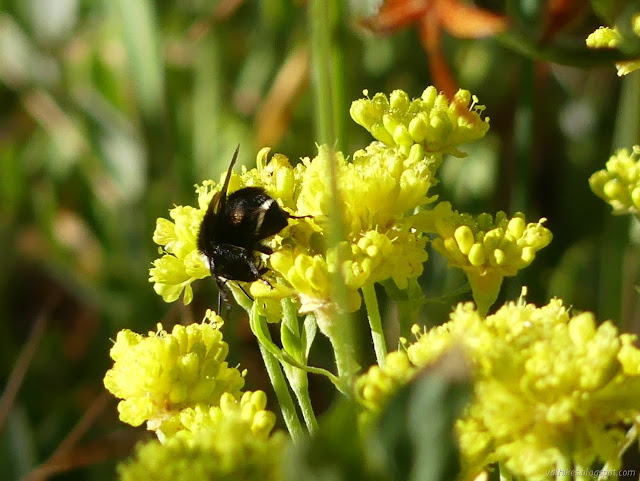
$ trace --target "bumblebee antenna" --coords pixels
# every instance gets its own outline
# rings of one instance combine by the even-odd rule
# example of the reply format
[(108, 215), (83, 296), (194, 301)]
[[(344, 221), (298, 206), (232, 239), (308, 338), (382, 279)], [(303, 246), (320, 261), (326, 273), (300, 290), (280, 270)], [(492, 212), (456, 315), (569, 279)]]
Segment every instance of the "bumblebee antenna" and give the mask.
[(217, 209), (217, 212), (223, 212), (226, 204), (226, 200), (228, 188), (230, 181), (232, 171), (237, 159), (239, 152), (240, 145), (238, 145), (234, 153), (222, 188), (220, 192), (220, 196)]

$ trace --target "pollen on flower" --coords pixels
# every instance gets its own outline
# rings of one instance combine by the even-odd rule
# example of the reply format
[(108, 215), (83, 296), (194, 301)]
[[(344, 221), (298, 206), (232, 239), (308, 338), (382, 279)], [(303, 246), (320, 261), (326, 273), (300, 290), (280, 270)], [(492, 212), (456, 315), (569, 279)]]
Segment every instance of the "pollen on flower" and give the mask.
[(405, 346), (403, 353), (393, 355), (409, 361), (402, 369), (405, 377), (375, 366), (358, 379), (356, 393), (366, 416), (375, 416), (398, 387), (411, 379), (411, 374), (433, 363), (454, 344), (462, 347), (474, 371), (474, 399), (455, 426), (461, 449), (464, 472), (471, 476), (483, 470), (489, 463), (500, 462), (513, 474), (531, 479), (542, 477), (563, 457), (583, 466), (606, 462), (613, 466), (619, 466), (618, 452), (624, 441), (624, 431), (618, 426), (640, 415), (637, 397), (640, 391), (640, 351), (633, 344), (635, 336), (622, 334), (608, 321), (598, 326), (592, 314), (584, 313), (572, 316), (559, 299), (539, 308), (522, 300), (504, 304), (494, 315), (483, 318), (470, 303), (458, 305), (448, 323), (424, 332), (418, 327), (411, 329), (418, 340)]
[(589, 179), (589, 184), (592, 191), (611, 206), (614, 214), (640, 213), (640, 146), (634, 146), (631, 152), (627, 149), (620, 149), (612, 156), (606, 164), (606, 169), (595, 172)]
[(171, 333), (165, 332), (159, 324), (157, 332), (151, 332), (145, 336), (126, 330), (120, 331), (111, 350), (114, 365), (106, 374), (104, 380), (105, 387), (120, 400), (118, 408), (121, 421), (137, 426), (146, 421), (149, 429), (157, 429), (164, 419), (190, 406), (202, 403), (216, 406), (224, 392), (238, 398), (244, 383), (244, 375), (238, 369), (228, 366), (226, 360), (228, 345), (223, 341), (219, 319), (216, 323), (206, 322), (187, 326), (175, 325)]

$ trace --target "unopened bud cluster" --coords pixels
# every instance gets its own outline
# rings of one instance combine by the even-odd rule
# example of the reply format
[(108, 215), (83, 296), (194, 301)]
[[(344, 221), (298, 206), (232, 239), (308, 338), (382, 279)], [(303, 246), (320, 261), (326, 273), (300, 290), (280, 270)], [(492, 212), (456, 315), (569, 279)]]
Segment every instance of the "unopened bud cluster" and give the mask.
[(610, 204), (613, 209), (614, 214), (624, 214), (629, 213), (638, 214), (640, 210), (640, 146), (634, 146), (631, 152), (627, 149), (620, 149), (612, 156), (606, 164), (606, 169), (595, 172), (589, 179), (591, 190), (598, 196)]

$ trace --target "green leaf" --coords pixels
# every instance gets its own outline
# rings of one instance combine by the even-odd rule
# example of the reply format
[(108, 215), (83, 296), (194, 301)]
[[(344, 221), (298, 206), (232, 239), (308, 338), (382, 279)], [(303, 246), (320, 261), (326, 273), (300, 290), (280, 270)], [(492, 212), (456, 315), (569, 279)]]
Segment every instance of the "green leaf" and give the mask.
[(158, 23), (154, 3), (148, 0), (117, 0), (115, 3), (122, 23), (123, 37), (129, 60), (130, 67), (137, 94), (143, 114), (148, 118), (154, 118), (162, 114), (164, 110), (164, 62), (161, 54)]
[(281, 339), (282, 345), (285, 351), (296, 359), (297, 362), (301, 364), (306, 364), (305, 347), (302, 340), (290, 329), (286, 323), (282, 322), (281, 325)]
[(442, 481), (455, 479), (460, 471), (457, 446), (454, 434), (454, 424), (470, 397), (471, 391), (466, 363), (461, 353), (451, 352), (443, 357), (436, 365), (422, 373), (411, 383), (403, 388), (389, 401), (376, 426), (372, 429), (368, 451), (372, 458), (370, 462), (385, 470), (391, 480), (424, 481)]
[(607, 24), (612, 25), (617, 17), (622, 13), (628, 3), (628, 0), (591, 0), (591, 4), (593, 9), (600, 18)]
[(284, 480), (289, 481), (348, 481), (352, 480), (365, 481), (381, 481), (385, 479), (381, 474), (372, 470), (366, 458), (359, 432), (357, 422), (357, 409), (355, 403), (346, 399), (342, 398), (335, 405), (332, 410), (323, 417), (318, 435), (306, 439), (294, 445), (287, 451), (284, 461)]
[(317, 332), (317, 325), (315, 317), (313, 314), (308, 314), (305, 318), (303, 329), (303, 343), (305, 346), (305, 359), (308, 359), (309, 353)]

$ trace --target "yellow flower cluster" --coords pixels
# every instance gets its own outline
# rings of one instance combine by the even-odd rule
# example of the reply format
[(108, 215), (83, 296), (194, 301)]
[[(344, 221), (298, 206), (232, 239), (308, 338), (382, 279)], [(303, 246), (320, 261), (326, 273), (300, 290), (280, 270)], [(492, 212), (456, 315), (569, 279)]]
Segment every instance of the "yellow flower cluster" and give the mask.
[[(332, 304), (333, 290), (329, 280), (332, 272), (341, 271), (346, 281), (349, 301), (348, 310), (356, 310), (361, 302), (357, 290), (366, 284), (392, 278), (400, 288), (407, 285), (407, 279), (422, 274), (422, 263), (427, 259), (426, 246), (427, 239), (408, 222), (415, 208), (432, 201), (426, 194), (433, 182), (433, 171), (438, 161), (438, 155), (426, 155), (422, 146), (415, 144), (406, 156), (375, 141), (368, 147), (355, 153), (352, 162), (347, 162), (340, 152), (335, 152), (326, 146), (320, 146), (318, 154), (313, 160), (306, 158), (293, 169), (284, 156), (275, 154), (267, 164), (265, 149), (258, 156), (258, 168), (238, 174), (232, 173), (229, 192), (245, 186), (260, 185), (284, 207), (300, 216), (310, 216), (304, 220), (291, 220), (290, 225), (271, 241), (276, 251), (269, 259), (270, 267), (297, 291), (304, 312)], [(156, 291), (168, 302), (175, 301), (184, 291), (184, 303), (192, 300), (191, 282), (210, 274), (197, 248), (198, 229), (210, 200), (218, 193), (220, 185), (209, 181), (197, 188), (199, 208), (177, 206), (169, 212), (173, 221), (159, 218), (153, 240), (163, 247), (163, 256), (155, 261), (149, 275)], [(338, 171), (338, 193), (342, 202), (346, 241), (327, 250), (325, 239), (329, 213), (332, 204), (328, 173), (330, 162), (336, 160)], [(281, 289), (266, 293), (263, 283), (258, 281), (251, 286), (252, 295), (266, 298), (292, 294), (291, 290)]]
[[(270, 261), (274, 270), (281, 274), (298, 293), (302, 302), (301, 311), (312, 311), (331, 304), (333, 290), (329, 280), (332, 272), (341, 271), (347, 288), (348, 310), (356, 310), (361, 302), (357, 290), (364, 285), (392, 278), (400, 288), (405, 287), (408, 279), (422, 274), (422, 264), (427, 258), (425, 238), (408, 224), (414, 208), (430, 201), (426, 194), (432, 183), (431, 165), (435, 162), (431, 156), (426, 156), (419, 145), (414, 146), (408, 158), (399, 152), (386, 149), (381, 143), (373, 143), (366, 149), (355, 152), (353, 162), (347, 163), (341, 153), (332, 151), (326, 146), (321, 146), (317, 157), (312, 160), (303, 159), (304, 173), (297, 201), (297, 212), (313, 217), (307, 224), (309, 241), (287, 246), (271, 256)], [(336, 161), (338, 172), (338, 191), (343, 207), (342, 217), (347, 241), (326, 249), (325, 235), (331, 202), (331, 191), (327, 174), (332, 157)]]
[[(260, 185), (285, 209), (305, 219), (290, 219), (290, 225), (271, 240), (274, 253), (265, 261), (275, 277), (270, 284), (278, 287), (269, 291), (260, 280), (249, 287), (265, 313), (278, 313), (277, 298), (296, 294), (302, 313), (335, 308), (333, 275), (339, 272), (346, 283), (346, 311), (358, 310), (361, 302), (359, 288), (391, 279), (401, 290), (422, 273), (426, 255), (427, 234), (437, 234), (434, 245), (452, 265), (463, 269), (469, 278), (478, 307), (485, 313), (495, 300), (503, 278), (530, 264), (538, 251), (550, 242), (552, 234), (540, 223), (526, 224), (521, 213), (510, 219), (500, 212), (494, 221), (487, 213), (475, 218), (452, 210), (450, 204), (442, 203), (432, 210), (423, 209), (436, 198), (428, 195), (430, 188), (437, 183), (435, 174), (445, 154), (464, 155), (455, 147), (461, 143), (481, 138), (489, 128), (488, 119), (481, 119), (482, 108), (467, 91), (460, 90), (451, 101), (429, 86), (420, 98), (411, 100), (405, 92), (396, 89), (388, 98), (382, 94), (355, 101), (351, 108), (351, 116), (380, 140), (354, 153), (352, 161), (327, 146), (320, 146), (314, 159), (305, 158), (293, 168), (285, 156), (276, 154), (267, 162), (268, 148), (258, 153), (257, 168), (231, 174), (229, 192), (245, 186)], [(209, 181), (198, 187), (198, 208), (177, 206), (169, 212), (173, 221), (158, 219), (154, 241), (163, 247), (163, 256), (154, 262), (150, 277), (156, 291), (168, 302), (177, 299), (184, 291), (184, 303), (191, 302), (191, 282), (210, 274), (196, 246), (199, 226), (211, 199), (219, 193), (220, 184)], [(334, 202), (333, 195), (339, 197), (344, 240), (336, 245), (328, 245), (329, 218)], [(330, 170), (336, 170), (336, 187), (331, 185)]]
[(453, 210), (449, 202), (441, 202), (434, 209), (420, 212), (415, 218), (415, 226), (422, 231), (435, 233), (438, 237), (432, 241), (433, 247), (447, 259), (449, 265), (464, 270), (472, 288), (474, 299), (481, 313), (486, 313), (497, 297), (503, 278), (516, 275), (517, 271), (526, 267), (533, 261), (537, 252), (548, 245), (552, 238), (551, 232), (543, 226), (544, 218), (536, 223), (526, 223), (523, 214), (519, 213), (509, 219), (504, 212), (498, 212), (495, 217), (485, 213), (476, 217)]
[(263, 391), (248, 391), (242, 393), (239, 399), (233, 394), (229, 392), (223, 393), (218, 403), (214, 405), (200, 403), (177, 412), (164, 419), (156, 433), (161, 441), (173, 436), (177, 433), (183, 431), (193, 432), (199, 429), (220, 423), (220, 418), (231, 414), (239, 416), (246, 421), (254, 434), (259, 435), (268, 435), (275, 425), (276, 419), (273, 412), (266, 410), (267, 398)]
[(462, 157), (466, 154), (456, 149), (457, 145), (482, 138), (489, 128), (489, 118), (483, 119), (479, 115), (485, 107), (477, 104), (477, 99), (465, 90), (459, 90), (451, 101), (431, 85), (425, 90), (420, 98), (411, 100), (403, 90), (396, 90), (388, 97), (380, 92), (369, 98), (361, 99), (353, 102), (350, 111), (352, 119), (369, 131), (374, 137), (389, 147), (396, 147), (407, 156), (412, 145), (419, 144), (428, 152), (446, 153)]
[(154, 430), (159, 429), (164, 421), (186, 408), (202, 404), (217, 406), (222, 395), (228, 393), (239, 398), (244, 382), (244, 375), (237, 368), (229, 367), (225, 360), (228, 353), (228, 348), (216, 323), (223, 322), (217, 315), (208, 321), (187, 326), (176, 325), (170, 334), (163, 330), (159, 323), (157, 331), (144, 336), (126, 329), (119, 332), (110, 353), (115, 365), (105, 374), (104, 385), (112, 394), (123, 400), (117, 405), (121, 420), (136, 427), (146, 421), (149, 429)]
[(135, 481), (143, 479), (174, 481), (225, 479), (230, 481), (271, 480), (281, 479), (281, 462), (286, 439), (282, 432), (271, 433), (275, 422), (274, 414), (264, 410), (267, 398), (262, 391), (244, 393), (239, 402), (229, 392), (222, 396), (219, 407), (206, 408), (201, 406), (184, 410), (180, 415), (180, 422), (183, 428), (163, 441), (152, 441), (137, 447), (135, 458), (119, 465), (118, 471), (121, 481)]
[(370, 417), (378, 412), (398, 384), (403, 384), (420, 368), (430, 365), (446, 350), (455, 345), (462, 347), (474, 370), (474, 400), (455, 425), (466, 475), (477, 473), (489, 464), (499, 462), (514, 475), (541, 479), (563, 459), (581, 467), (606, 462), (613, 468), (619, 466), (618, 452), (624, 440), (622, 424), (630, 422), (640, 414), (640, 351), (634, 346), (635, 336), (619, 333), (610, 321), (597, 326), (592, 314), (586, 312), (572, 317), (559, 300), (554, 300), (544, 307), (538, 308), (521, 300), (504, 306), (493, 315), (485, 319), (469, 304), (459, 304), (447, 324), (423, 333), (415, 326), (417, 341), (406, 346), (406, 353), (393, 355), (398, 359), (382, 367), (374, 367), (357, 381), (357, 397)]
[[(610, 28), (608, 27), (600, 27), (586, 38), (586, 43), (587, 47), (595, 49), (606, 48), (617, 48), (623, 40), (622, 36), (617, 27)], [(618, 76), (626, 75), (640, 68), (640, 60), (633, 60), (629, 61), (616, 62), (617, 72)], [(640, 15), (635, 15), (632, 19), (631, 25), (633, 32), (640, 37)]]
[(606, 164), (606, 168), (594, 173), (588, 181), (593, 192), (612, 206), (614, 214), (625, 214), (629, 213), (638, 214), (640, 210), (640, 146), (635, 145), (630, 153), (628, 149), (620, 149), (612, 156)]

